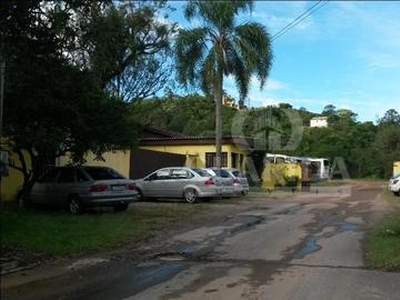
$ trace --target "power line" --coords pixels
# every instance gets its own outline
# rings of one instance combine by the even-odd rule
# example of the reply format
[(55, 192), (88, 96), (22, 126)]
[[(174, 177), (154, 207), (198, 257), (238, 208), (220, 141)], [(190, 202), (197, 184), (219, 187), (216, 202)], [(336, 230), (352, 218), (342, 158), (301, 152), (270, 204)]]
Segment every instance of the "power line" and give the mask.
[(322, 0), (319, 0), (311, 7), (305, 11), (288, 24), (270, 38), (272, 41), (278, 38), (294, 27), (301, 22), (327, 4), (330, 0), (328, 0), (321, 4)]

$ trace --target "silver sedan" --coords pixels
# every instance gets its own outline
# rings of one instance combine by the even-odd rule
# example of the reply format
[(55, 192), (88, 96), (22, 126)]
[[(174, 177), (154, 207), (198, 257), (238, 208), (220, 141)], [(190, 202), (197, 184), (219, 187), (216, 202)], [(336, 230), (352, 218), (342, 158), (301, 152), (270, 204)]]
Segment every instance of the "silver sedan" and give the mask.
[(191, 203), (194, 202), (200, 198), (211, 198), (221, 195), (222, 190), (221, 183), (214, 180), (210, 174), (199, 169), (192, 169), (185, 167), (170, 167), (160, 169), (139, 180), (135, 180), (140, 197), (145, 198), (182, 198), (187, 202)]
[(117, 211), (123, 211), (127, 209), (129, 204), (138, 199), (138, 193), (135, 185), (133, 181), (126, 178), (112, 169), (107, 167), (86, 166), (78, 167), (67, 166), (63, 167), (58, 167), (54, 168), (48, 172), (33, 185), (30, 195), (30, 202), (40, 204), (65, 206), (70, 213), (77, 214), (83, 212), (86, 207), (105, 206), (111, 206)]

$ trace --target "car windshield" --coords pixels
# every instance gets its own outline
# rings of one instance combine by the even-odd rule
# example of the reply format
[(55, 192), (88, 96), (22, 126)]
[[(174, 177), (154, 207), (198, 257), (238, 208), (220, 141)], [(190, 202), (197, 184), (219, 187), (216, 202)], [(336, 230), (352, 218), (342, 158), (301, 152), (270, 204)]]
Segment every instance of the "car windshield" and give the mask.
[(89, 175), (92, 179), (97, 180), (101, 180), (120, 179), (125, 179), (123, 176), (112, 169), (110, 168), (105, 168), (89, 167), (85, 167), (84, 169)]

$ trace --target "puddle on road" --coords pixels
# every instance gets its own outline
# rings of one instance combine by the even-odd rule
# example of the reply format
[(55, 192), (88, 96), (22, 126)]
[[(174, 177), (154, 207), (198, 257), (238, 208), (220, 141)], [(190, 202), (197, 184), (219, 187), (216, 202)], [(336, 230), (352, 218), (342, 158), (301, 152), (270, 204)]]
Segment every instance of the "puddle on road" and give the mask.
[(277, 212), (276, 214), (279, 215), (293, 215), (297, 213), (297, 212), (303, 208), (301, 205), (297, 205), (297, 206), (286, 208), (282, 210)]
[(317, 251), (321, 249), (321, 245), (320, 247), (317, 243), (316, 237), (311, 236), (306, 239), (304, 247), (299, 250), (293, 257), (295, 259), (302, 259), (306, 256)]
[(172, 261), (170, 262), (177, 261), (182, 261), (187, 259), (181, 254), (179, 253), (168, 253), (166, 254), (162, 254), (157, 256), (158, 259), (164, 261)]
[(359, 226), (355, 224), (348, 222), (343, 222), (337, 230), (330, 232), (326, 232), (322, 234), (322, 235), (318, 237), (312, 236), (307, 237), (307, 239), (303, 242), (304, 246), (298, 251), (294, 254), (293, 258), (296, 259), (302, 259), (306, 256), (320, 250), (322, 248), (321, 246), (317, 244), (317, 240), (323, 237), (324, 238), (329, 238), (338, 233), (347, 232), (354, 232), (359, 230)]
[(108, 262), (109, 260), (101, 258), (89, 258), (85, 259), (81, 259), (68, 266), (67, 269), (71, 270), (82, 269), (80, 268), (90, 267), (101, 263)]
[(340, 228), (339, 227), (339, 232), (344, 232), (353, 231), (353, 232), (358, 230), (358, 226), (352, 223), (346, 222), (345, 223), (344, 222)]

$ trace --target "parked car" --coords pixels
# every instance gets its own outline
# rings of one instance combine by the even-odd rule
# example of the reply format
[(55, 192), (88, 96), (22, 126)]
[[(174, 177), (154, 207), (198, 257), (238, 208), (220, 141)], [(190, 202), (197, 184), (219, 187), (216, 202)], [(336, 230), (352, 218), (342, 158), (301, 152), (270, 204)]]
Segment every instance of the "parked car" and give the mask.
[(32, 203), (64, 206), (71, 214), (77, 214), (83, 212), (86, 207), (107, 206), (111, 206), (117, 211), (123, 211), (127, 209), (129, 204), (137, 200), (139, 195), (135, 183), (109, 167), (85, 166), (79, 167), (64, 166), (66, 167), (56, 167), (52, 169), (43, 176), (33, 185), (29, 199)]
[(135, 181), (141, 198), (182, 198), (187, 202), (191, 203), (196, 201), (200, 198), (211, 198), (221, 194), (221, 182), (215, 181), (210, 174), (200, 169), (192, 169), (185, 167), (171, 167), (167, 168), (163, 168), (155, 171), (142, 179), (136, 180)]
[(225, 169), (211, 168), (207, 168), (203, 170), (205, 170), (211, 174), (211, 175), (217, 179), (214, 180), (220, 180), (222, 183), (222, 188), (223, 186), (222, 192), (222, 196), (225, 197), (231, 197), (240, 194), (240, 192), (236, 189), (234, 185), (235, 181), (235, 177), (226, 170)]
[(396, 196), (400, 196), (400, 174), (396, 174), (398, 175), (391, 177), (388, 184), (388, 189), (393, 192)]
[(247, 177), (239, 170), (234, 168), (224, 168), (223, 170), (227, 171), (234, 179), (233, 184), (235, 188), (235, 193), (240, 194), (244, 196), (245, 194), (246, 196), (249, 191), (249, 185)]

